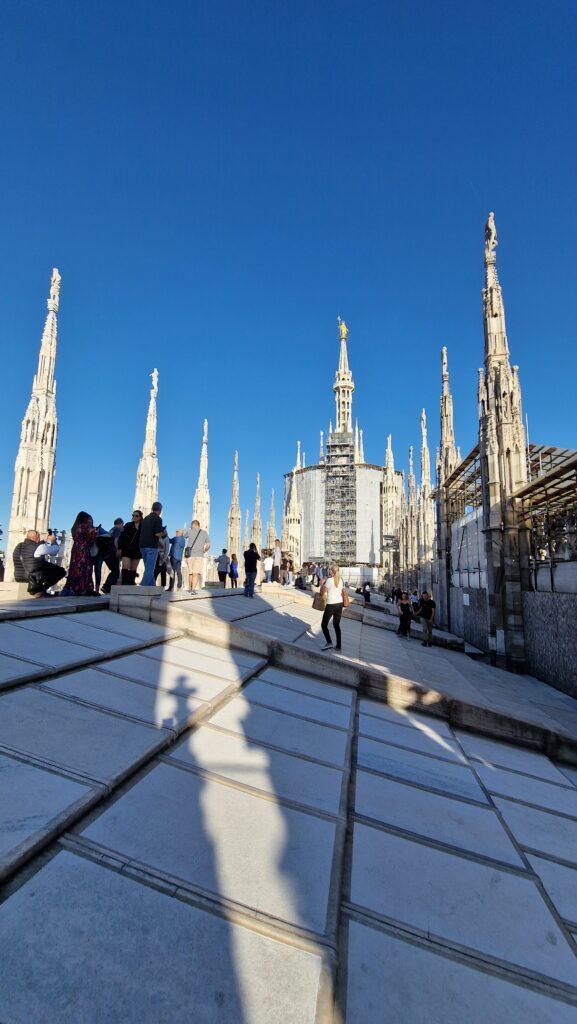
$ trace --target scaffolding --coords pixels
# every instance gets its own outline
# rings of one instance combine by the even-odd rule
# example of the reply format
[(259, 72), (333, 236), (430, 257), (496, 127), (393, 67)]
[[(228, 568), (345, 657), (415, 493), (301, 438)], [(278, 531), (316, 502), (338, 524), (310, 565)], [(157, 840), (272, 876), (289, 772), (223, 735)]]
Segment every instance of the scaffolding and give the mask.
[(571, 580), (575, 574), (575, 567), (568, 567), (566, 563), (577, 563), (577, 450), (532, 445), (530, 481), (517, 490), (514, 495), (518, 521), (528, 530), (529, 536), (531, 584), (533, 589), (553, 591), (567, 589), (569, 571)]
[(348, 566), (356, 564), (356, 488), (354, 439), (352, 433), (331, 433), (327, 439), (326, 464), (325, 519), (325, 550), (327, 560), (336, 562), (341, 566)]

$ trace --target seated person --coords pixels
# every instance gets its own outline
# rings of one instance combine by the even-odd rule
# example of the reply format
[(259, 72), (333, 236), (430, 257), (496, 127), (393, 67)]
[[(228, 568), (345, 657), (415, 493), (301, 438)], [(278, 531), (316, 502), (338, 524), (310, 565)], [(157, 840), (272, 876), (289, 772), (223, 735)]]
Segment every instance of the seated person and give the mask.
[(66, 575), (66, 571), (63, 567), (47, 561), (47, 557), (53, 557), (58, 554), (59, 548), (54, 533), (48, 533), (42, 542), (39, 533), (34, 530), (28, 530), (25, 539), (16, 546), (13, 553), (14, 573), (16, 582), (28, 582), (28, 593), (36, 597), (46, 596), (47, 590), (53, 586)]

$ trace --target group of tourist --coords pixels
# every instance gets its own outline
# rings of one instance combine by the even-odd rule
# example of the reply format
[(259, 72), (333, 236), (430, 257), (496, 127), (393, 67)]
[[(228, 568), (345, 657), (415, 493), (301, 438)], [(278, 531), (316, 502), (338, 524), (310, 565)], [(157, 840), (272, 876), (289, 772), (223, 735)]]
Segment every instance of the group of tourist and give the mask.
[(422, 646), (432, 647), (433, 625), (436, 607), (436, 603), (427, 591), (423, 591), (420, 598), (416, 590), (410, 594), (400, 589), (394, 589), (392, 593), (392, 599), (396, 606), (399, 616), (399, 626), (397, 631), (398, 635), (409, 640), (411, 636), (411, 622), (420, 620), (422, 624), (423, 635)]

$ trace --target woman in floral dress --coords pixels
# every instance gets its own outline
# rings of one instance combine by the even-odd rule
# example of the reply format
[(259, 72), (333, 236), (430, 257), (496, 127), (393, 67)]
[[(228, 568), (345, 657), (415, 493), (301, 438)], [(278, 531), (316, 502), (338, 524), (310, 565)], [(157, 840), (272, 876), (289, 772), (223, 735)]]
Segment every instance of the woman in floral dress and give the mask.
[(94, 526), (92, 517), (86, 512), (80, 512), (77, 516), (71, 531), (73, 542), (67, 579), (61, 594), (65, 596), (90, 596), (94, 594), (93, 577), (93, 561), (90, 550), (97, 532)]

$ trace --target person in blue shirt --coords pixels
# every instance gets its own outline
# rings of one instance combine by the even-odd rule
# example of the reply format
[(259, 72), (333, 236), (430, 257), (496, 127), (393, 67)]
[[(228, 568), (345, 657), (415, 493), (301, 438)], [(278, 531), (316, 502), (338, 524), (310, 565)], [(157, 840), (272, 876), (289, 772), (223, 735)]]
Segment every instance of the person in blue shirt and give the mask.
[(173, 591), (175, 578), (177, 579), (177, 589), (181, 590), (183, 585), (182, 574), (182, 560), (186, 542), (183, 529), (177, 529), (174, 537), (170, 539), (170, 561), (173, 571), (168, 590)]

